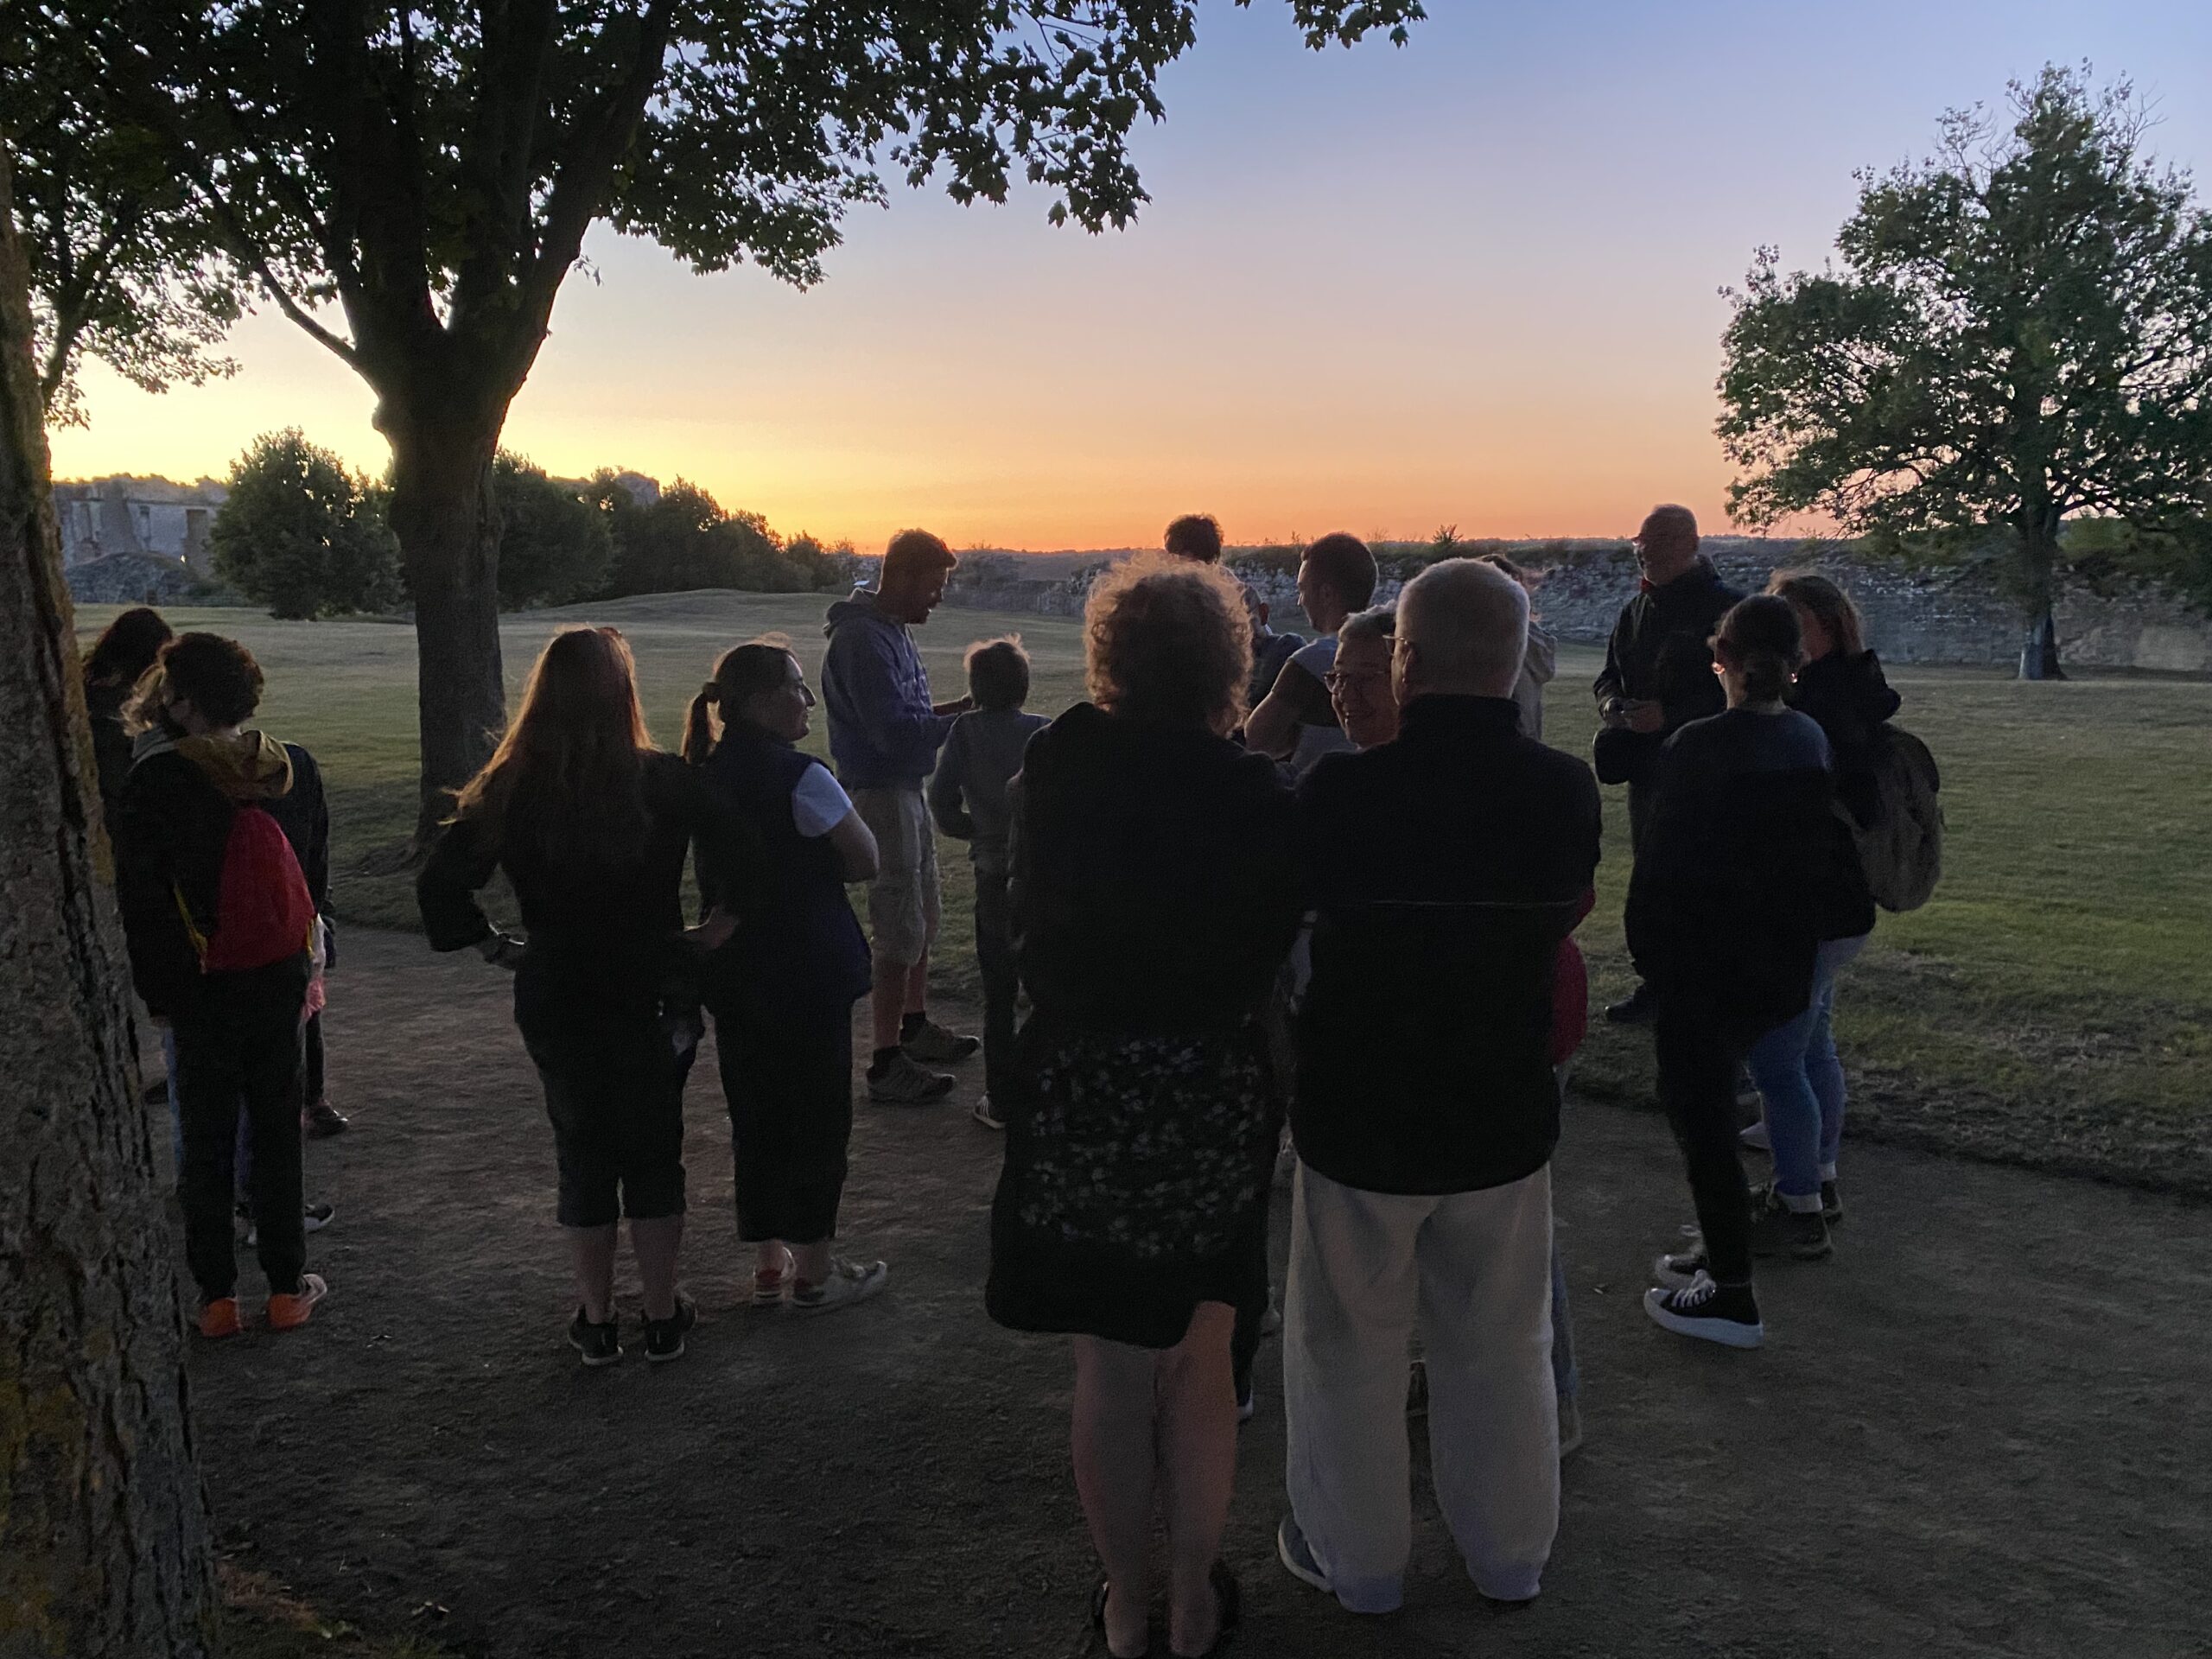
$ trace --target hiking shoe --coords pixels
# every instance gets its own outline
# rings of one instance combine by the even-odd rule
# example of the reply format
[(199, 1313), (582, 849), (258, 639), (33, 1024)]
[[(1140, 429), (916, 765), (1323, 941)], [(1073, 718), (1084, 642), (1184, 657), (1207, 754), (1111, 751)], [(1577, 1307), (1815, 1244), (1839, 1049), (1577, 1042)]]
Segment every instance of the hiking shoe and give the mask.
[(649, 1363), (664, 1363), (681, 1357), (685, 1351), (684, 1336), (696, 1325), (696, 1307), (690, 1299), (679, 1294), (676, 1297), (675, 1312), (665, 1319), (645, 1319), (644, 1322), (645, 1357)]
[(831, 1312), (864, 1300), (880, 1292), (887, 1284), (888, 1265), (880, 1261), (860, 1264), (841, 1257), (832, 1259), (826, 1277), (817, 1285), (795, 1281), (791, 1298), (791, 1307), (798, 1313)]
[(1334, 1593), (1326, 1572), (1319, 1566), (1294, 1515), (1287, 1513), (1279, 1524), (1276, 1539), (1278, 1558), (1286, 1570), (1300, 1581), (1324, 1593)]
[(1739, 1142), (1744, 1148), (1771, 1154), (1770, 1138), (1767, 1126), (1763, 1117), (1759, 1121), (1746, 1127), (1739, 1132)]
[(238, 1335), (244, 1327), (238, 1301), (234, 1295), (213, 1300), (204, 1304), (198, 1315), (197, 1329), (202, 1338), (220, 1339)]
[(1656, 1016), (1656, 997), (1648, 982), (1640, 982), (1630, 996), (1607, 1005), (1605, 1010), (1605, 1017), (1609, 1023), (1627, 1026), (1648, 1025)]
[(302, 1115), (304, 1133), (311, 1139), (328, 1138), (345, 1132), (349, 1126), (349, 1120), (329, 1103), (327, 1098), (315, 1101), (305, 1108)]
[(975, 1036), (953, 1033), (925, 1017), (911, 1035), (902, 1036), (900, 1048), (911, 1059), (928, 1065), (957, 1064), (971, 1058), (982, 1048), (981, 1040)]
[(1580, 1449), (1583, 1442), (1583, 1429), (1577, 1401), (1572, 1396), (1561, 1395), (1558, 1397), (1559, 1454), (1562, 1459)]
[(1405, 1413), (1410, 1417), (1426, 1417), (1429, 1409), (1429, 1389), (1425, 1361), (1415, 1359), (1410, 1362)]
[(894, 1105), (919, 1105), (934, 1103), (943, 1099), (955, 1087), (955, 1079), (950, 1075), (931, 1071), (919, 1065), (903, 1048), (894, 1056), (880, 1076), (870, 1075), (868, 1080), (868, 1096), (871, 1103)]
[(268, 1300), (267, 1318), (270, 1329), (280, 1332), (292, 1330), (308, 1322), (315, 1306), (328, 1294), (328, 1287), (321, 1276), (313, 1273), (304, 1273), (300, 1276), (299, 1288), (294, 1293), (271, 1294)]
[(1738, 1349), (1757, 1348), (1764, 1343), (1764, 1327), (1750, 1286), (1719, 1287), (1707, 1272), (1700, 1272), (1688, 1287), (1677, 1289), (1656, 1287), (1646, 1292), (1643, 1300), (1644, 1310), (1656, 1324), (1678, 1334)]
[(971, 1119), (979, 1125), (989, 1130), (1003, 1132), (1007, 1126), (1005, 1121), (996, 1113), (988, 1095), (979, 1097), (970, 1112)]
[(1754, 1206), (1751, 1231), (1751, 1245), (1754, 1255), (1764, 1257), (1786, 1255), (1798, 1260), (1813, 1261), (1829, 1256), (1833, 1249), (1826, 1222), (1819, 1208), (1806, 1211), (1793, 1211), (1776, 1187), (1764, 1186), (1752, 1189)]
[(1682, 1250), (1663, 1254), (1655, 1260), (1652, 1271), (1660, 1286), (1670, 1289), (1686, 1289), (1698, 1278), (1709, 1274), (1710, 1262), (1701, 1237), (1691, 1228), (1692, 1242)]
[(753, 1278), (752, 1302), (755, 1307), (779, 1307), (789, 1296), (796, 1277), (794, 1256), (785, 1249), (781, 1254), (779, 1265), (773, 1268), (756, 1267)]
[(623, 1357), (617, 1322), (612, 1319), (601, 1324), (588, 1321), (585, 1309), (580, 1306), (568, 1331), (569, 1341), (577, 1351), (585, 1367), (598, 1368), (617, 1363)]

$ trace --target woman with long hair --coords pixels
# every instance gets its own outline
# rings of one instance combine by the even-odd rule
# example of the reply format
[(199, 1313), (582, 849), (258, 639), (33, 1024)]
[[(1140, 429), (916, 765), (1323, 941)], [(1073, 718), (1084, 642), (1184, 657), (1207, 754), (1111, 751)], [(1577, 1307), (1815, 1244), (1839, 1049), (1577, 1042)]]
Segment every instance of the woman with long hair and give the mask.
[(124, 610), (113, 619), (83, 656), (82, 674), (92, 732), (98, 782), (104, 811), (112, 836), (117, 806), (133, 760), (133, 739), (124, 722), (124, 711), (140, 679), (156, 664), (162, 648), (174, 636), (169, 624), (153, 608), (140, 607)]
[(1677, 729), (1662, 750), (1653, 817), (1631, 880), (1627, 919), (1630, 945), (1648, 969), (1657, 1002), (1655, 1036), (1659, 1093), (1687, 1164), (1700, 1236), (1691, 1248), (1659, 1257), (1644, 1306), (1654, 1321), (1676, 1333), (1741, 1349), (1760, 1345), (1764, 1330), (1752, 1287), (1752, 1255), (1785, 1249), (1796, 1234), (1796, 1211), (1755, 1212), (1741, 1163), (1735, 1116), (1735, 1077), (1757, 1039), (1812, 1007), (1822, 942), (1861, 937), (1872, 927), (1872, 908), (1855, 844), (1835, 808), (1829, 745), (1816, 721), (1788, 708), (1784, 697), (1803, 657), (1796, 615), (1783, 599), (1764, 594), (1740, 601), (1722, 617), (1712, 645), (1727, 709)]
[[(696, 1313), (675, 1283), (685, 1205), (681, 1095), (702, 1031), (696, 990), (697, 952), (728, 937), (731, 919), (719, 913), (687, 934), (679, 897), (684, 863), (695, 837), (716, 843), (717, 830), (691, 769), (652, 746), (638, 699), (632, 653), (618, 631), (584, 627), (556, 634), (534, 664), (518, 712), (489, 762), (457, 794), (454, 816), (417, 881), (418, 903), (434, 950), (479, 947), (486, 960), (515, 972), (515, 1018), (543, 1086), (560, 1173), (556, 1217), (567, 1234), (579, 1304), (568, 1336), (588, 1367), (621, 1359), (613, 1286), (619, 1219), (626, 1215), (644, 1289), (644, 1350), (651, 1362), (680, 1357)], [(500, 869), (517, 894), (526, 943), (495, 930), (474, 895)]]
[[(1771, 1153), (1776, 1167), (1772, 1189), (1755, 1193), (1755, 1207), (1791, 1234), (1787, 1247), (1799, 1258), (1815, 1259), (1830, 1254), (1828, 1229), (1842, 1219), (1838, 1169), (1847, 1085), (1833, 1038), (1833, 1011), (1838, 976), (1867, 942), (1862, 935), (1823, 942), (1816, 964), (1813, 1001), (1802, 1014), (1764, 1034), (1750, 1052), (1747, 1065), (1762, 1096), (1763, 1122), (1743, 1132), (1746, 1144)], [(1874, 828), (1883, 810), (1875, 772), (1901, 696), (1886, 683), (1877, 654), (1865, 645), (1863, 620), (1849, 594), (1834, 582), (1814, 571), (1776, 572), (1766, 592), (1789, 603), (1799, 623), (1805, 659), (1784, 696), (1788, 704), (1818, 722), (1832, 751), (1838, 799), (1861, 830)]]
[(1032, 738), (1014, 791), (1011, 884), (1019, 963), (1034, 1010), (1018, 1038), (1005, 1162), (994, 1204), (988, 1311), (1009, 1329), (1075, 1336), (1072, 1452), (1077, 1491), (1106, 1574), (1092, 1597), (1092, 1618), (1114, 1656), (1147, 1651), (1154, 1579), (1149, 1555), (1155, 1497), (1166, 1510), (1168, 1649), (1179, 1656), (1212, 1653), (1237, 1622), (1237, 1586), (1217, 1559), (1233, 1483), (1236, 1433), (1230, 1332), (1238, 1312), (1256, 1317), (1267, 1305), (1266, 1208), (1281, 1116), (1262, 1019), (1302, 910), (1291, 798), (1270, 760), (1232, 744), (1249, 671), (1249, 622), (1235, 579), (1212, 565), (1136, 559), (1101, 579), (1085, 607), (1090, 700)]
[(753, 1303), (809, 1313), (831, 1311), (870, 1298), (888, 1282), (886, 1263), (854, 1262), (832, 1255), (852, 1122), (852, 1009), (870, 989), (870, 953), (844, 890), (847, 883), (869, 880), (877, 870), (877, 843), (830, 771), (795, 747), (807, 734), (815, 699), (787, 639), (771, 635), (726, 652), (690, 705), (683, 753), (713, 798), (752, 830), (758, 853), (741, 869), (709, 859), (701, 867), (702, 897), (744, 918), (733, 937), (706, 962), (705, 1005), (715, 1019), (721, 1077), (731, 1122), (739, 1236), (756, 1247)]

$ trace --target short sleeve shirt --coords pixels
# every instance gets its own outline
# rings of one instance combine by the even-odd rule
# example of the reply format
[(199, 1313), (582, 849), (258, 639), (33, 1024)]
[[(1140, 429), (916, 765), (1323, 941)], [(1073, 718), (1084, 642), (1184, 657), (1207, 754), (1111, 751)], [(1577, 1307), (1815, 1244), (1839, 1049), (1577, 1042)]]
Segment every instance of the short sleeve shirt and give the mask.
[(834, 775), (818, 761), (810, 765), (791, 794), (794, 824), (802, 837), (815, 839), (825, 835), (853, 810), (852, 801)]

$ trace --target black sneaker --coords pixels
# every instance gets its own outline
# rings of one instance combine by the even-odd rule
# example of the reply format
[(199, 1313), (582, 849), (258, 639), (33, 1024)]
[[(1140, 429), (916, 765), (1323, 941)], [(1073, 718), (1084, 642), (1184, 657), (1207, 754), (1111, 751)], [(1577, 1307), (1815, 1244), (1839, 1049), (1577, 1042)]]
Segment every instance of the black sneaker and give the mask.
[(1844, 1211), (1840, 1195), (1840, 1187), (1836, 1179), (1823, 1179), (1820, 1185), (1822, 1217), (1831, 1229), (1840, 1224), (1844, 1217)]
[(624, 1351), (620, 1343), (617, 1322), (613, 1320), (595, 1324), (588, 1319), (585, 1310), (579, 1306), (569, 1331), (569, 1340), (579, 1353), (582, 1363), (589, 1369), (611, 1365), (620, 1361)]
[(950, 1075), (931, 1071), (917, 1064), (903, 1049), (896, 1052), (881, 1075), (869, 1075), (867, 1084), (868, 1097), (872, 1103), (892, 1105), (931, 1105), (943, 1100), (954, 1088), (956, 1081)]
[(958, 1064), (970, 1058), (982, 1048), (981, 1039), (972, 1035), (954, 1033), (925, 1017), (911, 1034), (902, 1036), (900, 1046), (907, 1056), (925, 1065)]
[(644, 1322), (645, 1356), (649, 1363), (664, 1363), (681, 1357), (685, 1351), (685, 1336), (696, 1324), (696, 1307), (691, 1300), (679, 1293), (677, 1296), (675, 1311), (670, 1318), (658, 1320), (648, 1318)]
[(1753, 1210), (1751, 1230), (1751, 1245), (1753, 1255), (1765, 1257), (1786, 1255), (1798, 1260), (1811, 1261), (1826, 1258), (1833, 1250), (1826, 1222), (1820, 1209), (1803, 1211), (1792, 1210), (1775, 1186), (1761, 1186), (1752, 1189)]
[(1656, 998), (1648, 982), (1640, 982), (1630, 997), (1606, 1005), (1604, 1015), (1610, 1024), (1633, 1026), (1649, 1023), (1656, 1016)]
[(1646, 1292), (1643, 1303), (1649, 1316), (1662, 1327), (1681, 1335), (1738, 1349), (1754, 1349), (1763, 1344), (1764, 1329), (1751, 1286), (1720, 1287), (1707, 1273), (1700, 1272), (1688, 1287), (1677, 1289), (1656, 1287)]
[(1698, 1277), (1710, 1274), (1710, 1261), (1700, 1235), (1694, 1229), (1688, 1229), (1692, 1241), (1681, 1250), (1661, 1255), (1654, 1261), (1652, 1271), (1655, 1278), (1662, 1287), (1672, 1289), (1688, 1288)]

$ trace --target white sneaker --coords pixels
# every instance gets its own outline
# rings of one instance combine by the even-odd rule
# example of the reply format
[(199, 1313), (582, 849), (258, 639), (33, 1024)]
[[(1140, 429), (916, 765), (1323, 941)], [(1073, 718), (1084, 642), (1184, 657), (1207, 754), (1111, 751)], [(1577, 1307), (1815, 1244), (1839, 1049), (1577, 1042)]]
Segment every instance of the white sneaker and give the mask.
[(859, 1264), (842, 1258), (833, 1258), (826, 1277), (819, 1284), (809, 1285), (803, 1281), (795, 1281), (790, 1300), (793, 1312), (817, 1313), (833, 1311), (865, 1300), (883, 1290), (887, 1284), (888, 1266), (881, 1261)]
[(993, 1131), (1003, 1131), (1006, 1128), (1005, 1121), (997, 1115), (988, 1095), (979, 1097), (970, 1112), (971, 1119), (980, 1126)]
[(1739, 1142), (1745, 1148), (1763, 1152), (1771, 1153), (1770, 1139), (1766, 1123), (1764, 1118), (1739, 1131)]
[(779, 1265), (771, 1268), (756, 1266), (753, 1277), (752, 1302), (757, 1307), (776, 1307), (781, 1306), (791, 1292), (795, 1280), (795, 1266), (793, 1255), (787, 1249), (780, 1252)]

